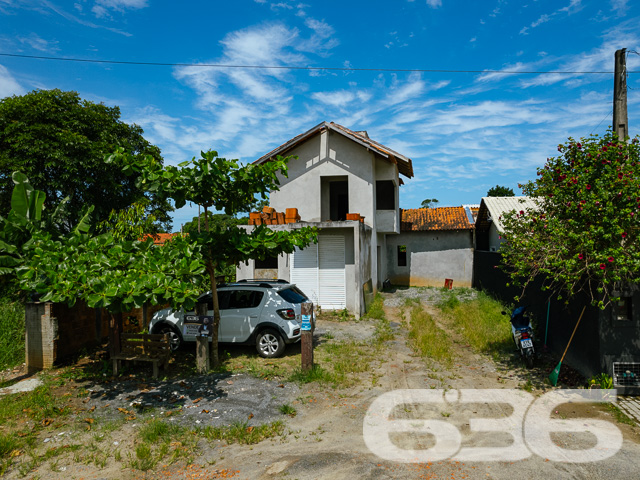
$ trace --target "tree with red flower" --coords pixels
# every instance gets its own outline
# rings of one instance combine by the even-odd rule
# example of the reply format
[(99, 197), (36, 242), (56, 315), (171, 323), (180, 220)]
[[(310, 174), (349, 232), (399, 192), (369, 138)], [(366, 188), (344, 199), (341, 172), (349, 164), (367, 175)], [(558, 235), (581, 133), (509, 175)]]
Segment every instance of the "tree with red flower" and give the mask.
[(544, 167), (538, 169), (536, 180), (530, 181), (522, 186), (523, 193), (535, 199), (538, 207), (524, 212), (515, 211), (503, 217), (505, 243), (501, 247), (504, 268), (523, 289), (535, 278), (543, 278), (544, 287), (560, 297), (570, 297), (581, 291), (589, 292), (593, 304), (603, 308), (615, 299), (614, 291), (619, 291), (622, 285), (640, 282), (640, 215), (635, 215), (640, 209), (640, 138), (636, 137), (628, 142), (619, 141), (615, 133), (609, 131), (602, 137), (593, 135), (577, 142), (570, 138), (558, 148), (560, 156), (548, 158)]

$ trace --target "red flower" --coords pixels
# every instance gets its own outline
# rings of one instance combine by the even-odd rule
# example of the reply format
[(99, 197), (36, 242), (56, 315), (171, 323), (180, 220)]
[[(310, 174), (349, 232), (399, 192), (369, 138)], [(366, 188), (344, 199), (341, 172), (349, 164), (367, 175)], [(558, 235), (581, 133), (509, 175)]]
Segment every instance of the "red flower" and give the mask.
[(607, 266), (603, 263), (600, 264), (600, 269), (604, 270), (606, 267)]
[(579, 254), (578, 257), (581, 261), (584, 257), (583, 254)]
[(522, 210), (518, 213), (520, 213), (520, 215), (524, 215), (524, 211)]
[(610, 256), (609, 258), (608, 256), (608, 260), (610, 263), (614, 262), (614, 257)]
[(591, 189), (591, 185), (589, 184), (587, 184), (586, 187), (587, 190), (590, 190)]
[(625, 232), (622, 233), (622, 238), (626, 238), (627, 237), (627, 233)]

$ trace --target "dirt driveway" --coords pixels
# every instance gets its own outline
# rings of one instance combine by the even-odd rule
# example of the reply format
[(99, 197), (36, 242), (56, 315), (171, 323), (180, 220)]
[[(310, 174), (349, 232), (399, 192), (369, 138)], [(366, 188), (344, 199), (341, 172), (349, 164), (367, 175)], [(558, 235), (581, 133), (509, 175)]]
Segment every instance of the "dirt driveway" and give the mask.
[[(171, 418), (187, 423), (216, 424), (234, 417), (264, 423), (278, 417), (277, 406), (287, 402), (298, 412), (294, 418), (287, 417), (284, 434), (253, 445), (202, 443), (190, 467), (179, 462), (144, 472), (122, 468), (120, 463), (106, 461), (102, 468), (70, 462), (55, 466), (44, 465), (26, 475), (30, 478), (140, 478), (144, 479), (167, 478), (211, 479), (216, 478), (263, 479), (509, 479), (517, 478), (538, 479), (610, 479), (637, 478), (640, 471), (640, 429), (617, 423), (607, 408), (567, 404), (552, 413), (552, 418), (563, 419), (590, 417), (614, 423), (623, 435), (623, 445), (615, 456), (602, 461), (576, 464), (557, 462), (536, 454), (524, 455), (525, 459), (510, 461), (455, 461), (446, 459), (422, 463), (405, 463), (383, 459), (370, 451), (363, 437), (365, 417), (372, 403), (388, 392), (405, 389), (418, 389), (426, 392), (445, 391), (450, 401), (434, 408), (409, 402), (394, 410), (394, 417), (400, 419), (435, 419), (449, 424), (460, 432), (460, 446), (508, 448), (512, 440), (508, 434), (473, 432), (469, 426), (473, 418), (499, 419), (512, 414), (509, 405), (486, 402), (461, 403), (454, 400), (458, 391), (465, 389), (516, 389), (524, 395), (541, 396), (547, 389), (516, 363), (499, 364), (487, 356), (474, 353), (443, 320), (436, 317), (438, 324), (450, 334), (454, 345), (454, 364), (448, 368), (420, 359), (408, 346), (407, 330), (394, 295), (387, 294), (385, 312), (396, 336), (385, 344), (384, 354), (363, 373), (353, 387), (332, 388), (312, 383), (300, 386), (277, 379), (260, 379), (244, 374), (229, 376), (209, 376), (208, 380), (156, 385), (142, 385), (134, 380), (130, 386), (93, 392), (89, 404), (106, 411), (125, 402), (134, 403), (155, 402), (164, 406), (163, 413), (178, 401), (184, 406), (182, 415)], [(364, 340), (373, 335), (374, 327), (366, 323), (325, 322), (318, 325), (316, 333), (319, 341), (353, 338)], [(434, 446), (433, 436), (403, 432), (392, 437), (394, 443), (404, 449), (424, 449)], [(582, 433), (565, 433), (553, 438), (563, 448), (589, 448), (594, 446), (593, 436)], [(127, 428), (111, 434), (125, 446), (135, 425), (128, 423)], [(429, 300), (422, 302), (429, 308)]]

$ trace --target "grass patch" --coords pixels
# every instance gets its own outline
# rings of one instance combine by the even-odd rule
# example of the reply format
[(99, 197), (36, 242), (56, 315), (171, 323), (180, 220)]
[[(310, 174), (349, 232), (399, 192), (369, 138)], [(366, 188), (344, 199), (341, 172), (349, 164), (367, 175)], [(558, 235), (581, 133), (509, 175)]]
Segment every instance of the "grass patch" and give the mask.
[(60, 399), (51, 394), (51, 385), (45, 380), (45, 384), (38, 387), (30, 392), (19, 393), (0, 397), (0, 425), (12, 425), (18, 420), (26, 417), (44, 426), (48, 426), (54, 418), (68, 415), (70, 411), (69, 407)]
[(279, 410), (281, 414), (290, 416), (291, 417), (295, 417), (297, 414), (297, 410), (292, 406), (288, 404), (284, 404), (280, 406)]
[(473, 299), (460, 298), (453, 289), (448, 296), (439, 306), (443, 312), (452, 322), (457, 331), (464, 337), (465, 341), (471, 345), (474, 350), (496, 356), (501, 355), (511, 350), (512, 343), (510, 321), (509, 317), (500, 313), (508, 309), (499, 302), (482, 292), (478, 292), (477, 297)]
[(386, 316), (384, 310), (384, 298), (378, 293), (369, 307), (369, 309), (363, 318), (375, 321), (375, 337), (378, 342), (385, 342), (394, 338), (394, 333)]
[(229, 444), (236, 443), (248, 445), (256, 444), (266, 439), (281, 436), (284, 432), (284, 423), (280, 421), (270, 422), (272, 423), (256, 426), (250, 426), (246, 422), (236, 422), (228, 426), (217, 427), (211, 426), (207, 426), (201, 431), (201, 435), (210, 440), (222, 440)]
[(335, 383), (335, 377), (328, 371), (316, 363), (311, 370), (303, 371), (299, 368), (295, 369), (290, 376), (288, 380), (298, 383), (304, 384), (313, 382), (326, 383)]
[(637, 426), (637, 423), (627, 415), (613, 403), (604, 403), (605, 408), (612, 414), (618, 423), (620, 423), (632, 426)]
[(25, 359), (25, 333), (24, 324), (25, 312), (23, 304), (2, 299), (0, 302), (0, 370), (14, 367), (23, 363)]
[(432, 316), (423, 310), (422, 305), (416, 305), (411, 309), (410, 316), (410, 325), (409, 336), (413, 349), (420, 355), (448, 365), (452, 364), (453, 358), (453, 354), (451, 348), (451, 341), (445, 332), (437, 326)]

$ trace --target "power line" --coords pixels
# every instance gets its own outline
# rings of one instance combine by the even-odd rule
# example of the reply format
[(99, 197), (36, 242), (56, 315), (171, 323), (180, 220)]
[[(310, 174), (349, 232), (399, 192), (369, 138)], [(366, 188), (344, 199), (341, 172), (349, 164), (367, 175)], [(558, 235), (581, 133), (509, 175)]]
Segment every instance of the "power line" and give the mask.
[[(371, 68), (337, 67), (286, 66), (266, 65), (209, 64), (197, 63), (144, 62), (72, 58), (28, 55), (4, 53), (0, 53), (0, 56), (5, 57), (85, 63), (142, 66), (188, 67), (209, 68), (250, 69), (295, 70), (317, 71), (321, 70), (334, 71), (379, 72), (435, 73), (466, 73), (489, 74), (508, 74), (512, 75), (523, 74), (558, 74), (562, 75), (607, 74), (613, 74), (613, 71), (533, 71), (499, 70), (460, 70), (438, 69), (415, 69)], [(626, 73), (640, 73), (634, 71)]]

